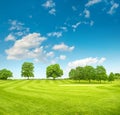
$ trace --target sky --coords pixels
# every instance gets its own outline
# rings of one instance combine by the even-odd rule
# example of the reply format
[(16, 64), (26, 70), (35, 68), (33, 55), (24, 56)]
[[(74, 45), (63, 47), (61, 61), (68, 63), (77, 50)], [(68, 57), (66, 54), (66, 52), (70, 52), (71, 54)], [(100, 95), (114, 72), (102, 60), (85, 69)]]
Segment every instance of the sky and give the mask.
[(31, 62), (35, 64), (34, 73), (36, 78), (46, 78), (46, 67), (52, 64), (58, 63), (64, 71), (64, 77), (68, 77), (69, 70), (78, 66), (83, 66), (90, 65), (95, 67), (98, 65), (103, 65), (106, 69), (108, 74), (111, 72), (120, 72), (120, 10), (120, 0), (0, 0), (0, 69), (6, 68), (12, 71), (14, 78), (21, 78), (21, 67), (24, 62)]

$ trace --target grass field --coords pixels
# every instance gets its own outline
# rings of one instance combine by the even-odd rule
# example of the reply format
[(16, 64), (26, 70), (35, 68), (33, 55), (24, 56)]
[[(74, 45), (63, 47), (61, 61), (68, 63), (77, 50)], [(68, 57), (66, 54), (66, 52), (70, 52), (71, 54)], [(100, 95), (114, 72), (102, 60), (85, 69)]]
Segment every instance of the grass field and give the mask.
[(67, 80), (10, 80), (2, 81), (1, 79), (0, 84), (0, 115), (120, 115), (120, 81), (106, 84), (87, 84), (87, 81), (84, 85), (83, 83), (80, 84), (73, 81)]

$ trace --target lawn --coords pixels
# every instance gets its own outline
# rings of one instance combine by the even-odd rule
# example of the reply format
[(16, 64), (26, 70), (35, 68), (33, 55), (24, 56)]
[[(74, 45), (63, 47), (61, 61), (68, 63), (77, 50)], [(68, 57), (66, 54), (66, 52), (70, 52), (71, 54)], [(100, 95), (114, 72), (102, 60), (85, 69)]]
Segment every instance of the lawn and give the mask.
[(76, 82), (69, 80), (0, 80), (0, 115), (120, 115), (120, 81), (111, 83), (97, 84), (98, 83), (90, 84), (86, 82), (80, 84)]

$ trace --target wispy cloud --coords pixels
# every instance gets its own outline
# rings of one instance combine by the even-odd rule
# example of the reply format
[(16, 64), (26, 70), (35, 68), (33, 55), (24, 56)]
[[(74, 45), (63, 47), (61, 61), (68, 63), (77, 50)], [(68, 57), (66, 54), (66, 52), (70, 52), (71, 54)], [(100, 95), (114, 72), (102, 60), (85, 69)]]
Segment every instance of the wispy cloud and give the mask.
[(77, 11), (77, 8), (74, 6), (72, 6), (72, 9), (73, 11)]
[(13, 20), (9, 19), (9, 22), (10, 26), (9, 31), (13, 34), (11, 35), (18, 36), (22, 36), (28, 34), (30, 30), (29, 28), (25, 27), (25, 24), (21, 22), (20, 22), (17, 20)]
[(62, 32), (53, 32), (46, 34), (50, 37), (57, 37), (58, 38), (62, 36)]
[(16, 39), (14, 35), (10, 34), (5, 38), (5, 41), (15, 41)]
[(63, 44), (65, 43), (60, 43), (62, 44), (58, 44), (54, 45), (52, 49), (54, 50), (63, 51), (73, 51), (75, 47), (74, 46), (68, 47), (70, 46)]
[(89, 7), (95, 4), (102, 2), (102, 0), (89, 0), (88, 3), (85, 4), (86, 7)]
[(94, 21), (92, 19), (90, 22), (90, 26), (93, 26), (94, 25)]
[(65, 32), (69, 31), (68, 30), (67, 27), (63, 26), (59, 28)]
[(47, 0), (46, 2), (41, 5), (46, 8), (51, 8), (55, 7), (55, 2), (54, 4), (53, 0)]
[(89, 18), (90, 16), (90, 11), (86, 9), (82, 12), (85, 14), (85, 18)]
[(56, 13), (55, 5), (56, 7), (55, 2), (52, 1), (54, 0), (47, 0), (46, 2), (42, 4), (43, 7), (49, 10), (48, 12), (50, 13), (48, 14), (55, 15)]
[(50, 51), (52, 52), (48, 52), (47, 55), (46, 53), (47, 57), (54, 57), (55, 53), (54, 55), (54, 52)]
[(56, 13), (56, 9), (55, 8), (51, 8), (53, 9), (49, 10), (49, 13), (53, 15), (57, 14)]
[(77, 27), (82, 23), (80, 22), (75, 23), (77, 24), (72, 25), (73, 31), (75, 32)]
[(111, 15), (115, 13), (116, 9), (120, 6), (119, 5), (118, 3), (111, 2), (111, 6), (112, 5), (110, 9), (107, 13)]
[(64, 55), (60, 55), (59, 59), (61, 60), (65, 60), (66, 58), (66, 56)]

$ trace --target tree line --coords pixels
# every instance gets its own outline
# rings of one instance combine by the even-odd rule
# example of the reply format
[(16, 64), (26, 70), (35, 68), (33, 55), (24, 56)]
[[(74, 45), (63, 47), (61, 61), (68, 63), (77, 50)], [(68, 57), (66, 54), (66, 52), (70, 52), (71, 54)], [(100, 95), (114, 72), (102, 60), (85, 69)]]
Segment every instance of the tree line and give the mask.
[[(79, 80), (80, 83), (80, 80), (88, 80), (90, 84), (91, 80), (96, 80), (100, 82), (100, 84), (102, 80), (107, 81), (105, 80), (112, 81), (115, 79), (120, 79), (120, 73), (117, 73), (115, 74), (111, 72), (109, 75), (107, 75), (106, 70), (103, 66), (98, 66), (95, 68), (91, 66), (79, 67), (81, 66), (74, 68), (76, 69), (71, 69), (69, 73), (69, 78), (75, 80)], [(55, 80), (57, 78), (62, 76), (63, 74), (63, 70), (61, 69), (59, 64), (53, 64), (49, 65), (46, 69), (46, 78), (51, 78)], [(21, 71), (21, 75), (22, 77), (26, 77), (28, 80), (30, 77), (34, 77), (34, 64), (29, 62), (25, 62), (22, 64)], [(0, 79), (4, 79), (5, 80), (11, 77), (13, 77), (13, 73), (9, 70), (5, 69), (1, 69), (3, 70), (0, 70)]]
[(106, 80), (110, 81), (114, 81), (115, 77), (115, 76), (112, 72), (108, 75), (107, 76), (106, 69), (102, 66), (98, 66), (95, 68), (91, 66), (79, 67), (81, 66), (74, 68), (76, 69), (71, 69), (69, 73), (69, 75), (70, 79), (77, 80), (79, 80), (80, 83), (80, 80), (88, 80), (90, 84), (91, 80), (96, 80), (100, 82), (100, 84), (102, 80), (106, 81)]

